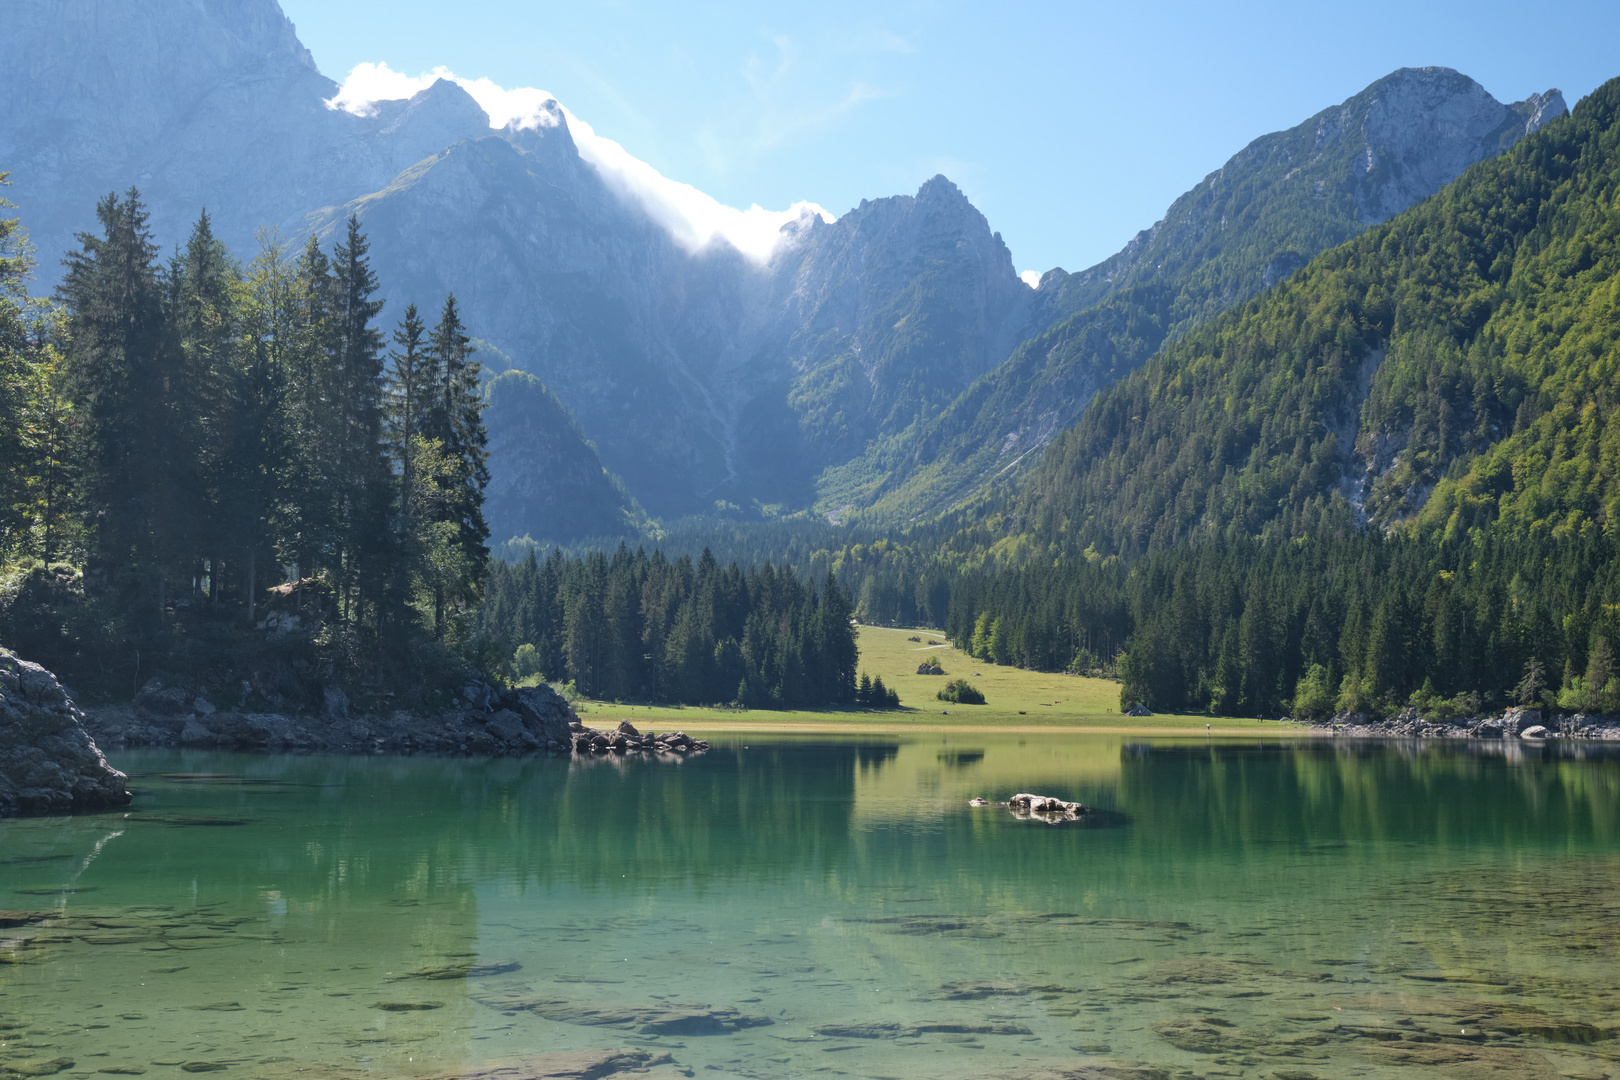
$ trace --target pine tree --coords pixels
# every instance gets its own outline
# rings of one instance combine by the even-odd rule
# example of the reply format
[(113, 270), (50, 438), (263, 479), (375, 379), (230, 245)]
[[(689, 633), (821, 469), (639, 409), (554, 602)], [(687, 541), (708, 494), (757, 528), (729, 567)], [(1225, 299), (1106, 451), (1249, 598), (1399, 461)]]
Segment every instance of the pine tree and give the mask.
[(176, 458), (187, 460), (187, 472), (196, 471), (194, 530), (186, 554), (206, 559), (210, 599), (221, 601), (225, 587), (223, 567), (227, 550), (233, 559), (242, 551), (243, 513), (238, 501), (242, 493), (237, 469), (242, 466), (239, 425), (245, 418), (239, 415), (238, 347), (241, 343), (238, 322), (239, 275), (227, 249), (213, 234), (206, 210), (198, 218), (183, 253), (175, 261), (168, 277), (170, 307), (185, 395), (172, 412), (182, 424)]
[(64, 375), (83, 433), (86, 499), (94, 515), (94, 553), (90, 576), (144, 599), (147, 613), (162, 614), (179, 557), (175, 543), (188, 527), (178, 494), (184, 487), (184, 462), (176, 459), (176, 440), (185, 428), (176, 406), (184, 396), (184, 380), (171, 345), (156, 254), (138, 192), (131, 188), (123, 200), (109, 194), (96, 207), (102, 234), (79, 233), (80, 250), (69, 254), (59, 295), (68, 311), (69, 348)]
[(408, 535), (411, 530), (415, 497), (416, 471), (413, 467), (416, 441), (425, 437), (423, 430), (434, 404), (434, 371), (426, 339), (426, 330), (414, 304), (409, 304), (393, 335), (394, 348), (388, 355), (385, 428), (390, 452), (399, 470), (401, 494), (399, 500), (401, 532)]
[[(281, 482), (278, 515), (283, 558), (297, 566), (300, 579), (312, 579), (326, 572), (335, 584), (340, 543), (337, 480), (339, 473), (340, 399), (336, 353), (335, 285), (329, 260), (313, 236), (306, 243), (293, 272), (291, 304), (283, 368), (287, 382), (286, 403), (286, 431), (289, 442), (299, 450), (289, 461)], [(299, 589), (299, 610), (304, 610), (304, 589)]]
[(337, 403), (336, 473), (333, 477), (337, 515), (339, 590), (345, 616), (359, 624), (369, 613), (380, 622), (384, 611), (384, 592), (392, 582), (397, 549), (387, 528), (394, 493), (382, 443), (383, 403), (382, 333), (372, 325), (384, 304), (373, 297), (379, 285), (368, 259), (369, 246), (356, 216), (349, 217), (346, 238), (334, 251), (334, 336)]
[(452, 524), (465, 572), (450, 587), (434, 589), (434, 634), (442, 639), (449, 606), (476, 603), (482, 592), (488, 561), (489, 530), (483, 514), (484, 494), (489, 481), (487, 435), (482, 416), (484, 405), (479, 388), (479, 363), (471, 357), (474, 351), (461, 319), (454, 295), (448, 296), (431, 337), (430, 398), (423, 415), (422, 437), (439, 443), (447, 463), (446, 496), (439, 520)]
[[(52, 339), (57, 334), (56, 314), (49, 305), (31, 298), (25, 286), (34, 266), (31, 248), (17, 218), (0, 218), (0, 555), (38, 556), (48, 563), (58, 555), (62, 542), (64, 509), (70, 499), (69, 404), (59, 387), (60, 356)], [(7, 175), (0, 172), (0, 187), (8, 183)], [(0, 209), (12, 206), (0, 198)]]
[(260, 231), (260, 250), (251, 265), (244, 285), (240, 319), (241, 343), (231, 389), (235, 424), (227, 457), (228, 489), (222, 503), (228, 533), (235, 551), (246, 566), (246, 620), (251, 624), (256, 621), (261, 565), (274, 565), (278, 541), (286, 540), (282, 493), (294, 460), (291, 425), (293, 408), (287, 391), (291, 376), (298, 321), (296, 273), (286, 260), (286, 248), (272, 231)]

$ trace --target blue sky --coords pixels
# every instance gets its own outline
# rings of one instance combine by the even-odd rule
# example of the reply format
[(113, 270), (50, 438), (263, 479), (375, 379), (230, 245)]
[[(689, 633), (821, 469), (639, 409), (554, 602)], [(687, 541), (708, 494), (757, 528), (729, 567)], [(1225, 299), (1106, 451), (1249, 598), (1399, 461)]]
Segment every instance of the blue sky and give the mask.
[(758, 4), (495, 0), (280, 0), (324, 72), (340, 82), (356, 64), (380, 62), (411, 76), (445, 65), (461, 77), (549, 91), (572, 113), (664, 174), (734, 206), (780, 210), (806, 199), (837, 215), (866, 198), (909, 192), (938, 171), (956, 181), (1004, 236), (1019, 270), (1080, 269), (1098, 261), (1158, 219), (1170, 202), (1253, 138), (1297, 123), (1400, 66), (1445, 65), (1471, 75), (1504, 102), (1557, 86), (1571, 103), (1620, 71), (1620, 4), (1397, 3), (1313, 4), (832, 2)]

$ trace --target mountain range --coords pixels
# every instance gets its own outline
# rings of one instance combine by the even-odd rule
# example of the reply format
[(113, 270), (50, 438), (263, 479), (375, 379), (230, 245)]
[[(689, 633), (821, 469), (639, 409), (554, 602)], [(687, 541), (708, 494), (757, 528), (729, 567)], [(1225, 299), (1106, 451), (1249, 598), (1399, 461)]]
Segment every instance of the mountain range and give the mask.
[(1181, 198), (1118, 254), (1082, 272), (1049, 271), (1034, 290), (1018, 278), (1007, 245), (953, 183), (937, 175), (913, 194), (864, 201), (831, 222), (809, 211), (787, 224), (766, 258), (716, 240), (694, 250), (582, 156), (564, 110), (553, 100), (499, 128), (462, 86), (442, 79), (407, 100), (376, 102), (358, 113), (328, 106), (340, 88), (320, 73), (274, 0), (156, 0), (140, 5), (74, 0), (16, 0), (0, 48), (0, 89), (11, 106), (0, 120), (0, 165), (40, 254), (45, 286), (108, 190), (140, 189), (160, 242), (175, 243), (205, 206), (220, 237), (245, 258), (265, 225), (294, 242), (312, 234), (331, 241), (351, 214), (361, 218), (392, 315), (412, 301), (431, 311), (450, 290), (505, 372), (488, 381), (492, 479), (488, 514), (497, 534), (560, 540), (636, 528), (644, 512), (665, 518), (732, 507), (765, 515), (804, 509), (879, 522), (917, 519), (972, 499), (1035, 463), (1042, 448), (1076, 423), (1089, 400), (1202, 323), (1293, 276), (1314, 257), (1427, 198), (1476, 163), (1499, 154), (1566, 110), (1557, 90), (1504, 105), (1467, 77), (1444, 68), (1402, 69), (1290, 130), (1258, 138)]

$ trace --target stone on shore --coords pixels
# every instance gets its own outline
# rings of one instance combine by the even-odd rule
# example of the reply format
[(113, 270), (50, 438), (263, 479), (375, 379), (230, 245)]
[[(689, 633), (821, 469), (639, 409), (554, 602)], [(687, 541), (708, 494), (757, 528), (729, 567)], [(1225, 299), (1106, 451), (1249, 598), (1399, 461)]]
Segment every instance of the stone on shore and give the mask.
[(130, 801), (126, 776), (110, 766), (83, 724), (83, 715), (53, 674), (37, 664), (23, 660), (8, 650), (0, 649), (0, 815), (87, 812), (125, 805)]

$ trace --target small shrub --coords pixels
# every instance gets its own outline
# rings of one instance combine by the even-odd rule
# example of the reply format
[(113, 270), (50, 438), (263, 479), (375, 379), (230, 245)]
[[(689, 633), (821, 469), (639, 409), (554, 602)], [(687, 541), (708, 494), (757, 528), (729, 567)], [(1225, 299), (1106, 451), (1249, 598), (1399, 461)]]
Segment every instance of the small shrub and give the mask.
[(961, 704), (984, 704), (986, 700), (983, 694), (964, 679), (954, 679), (936, 694), (937, 698), (942, 701)]
[(880, 676), (873, 679), (863, 672), (857, 684), (856, 697), (857, 704), (866, 708), (889, 709), (898, 708), (900, 704), (898, 692), (886, 687)]

